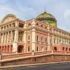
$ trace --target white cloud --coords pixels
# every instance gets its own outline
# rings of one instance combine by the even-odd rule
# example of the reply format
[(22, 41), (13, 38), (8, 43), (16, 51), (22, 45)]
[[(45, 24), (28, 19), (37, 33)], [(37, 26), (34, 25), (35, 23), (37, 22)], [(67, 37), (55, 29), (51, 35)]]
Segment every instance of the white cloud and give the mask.
[(4, 17), (5, 16), (8, 14), (12, 14), (19, 15), (19, 13), (13, 9), (7, 6), (0, 6), (0, 22)]
[(70, 21), (70, 9), (66, 10), (64, 13), (64, 17), (65, 19)]

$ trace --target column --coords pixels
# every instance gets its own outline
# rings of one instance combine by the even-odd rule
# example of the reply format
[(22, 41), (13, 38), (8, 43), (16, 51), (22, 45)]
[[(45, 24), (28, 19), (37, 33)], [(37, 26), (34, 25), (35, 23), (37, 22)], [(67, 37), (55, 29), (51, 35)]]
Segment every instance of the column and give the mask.
[(36, 32), (34, 31), (36, 31), (34, 27), (36, 26), (36, 24), (34, 18), (32, 23), (31, 23), (33, 28), (32, 31), (32, 51), (35, 51), (36, 49)]
[(51, 37), (50, 33), (48, 33), (48, 46), (47, 51), (51, 51), (51, 44), (52, 40), (51, 39), (50, 41)]
[(11, 37), (10, 32), (8, 32), (8, 43), (10, 43), (10, 39)]
[(3, 44), (4, 42), (4, 32), (3, 34)]
[(13, 32), (11, 30), (11, 36), (10, 41), (12, 44), (13, 40)]
[(18, 44), (18, 30), (15, 30), (14, 41), (13, 46), (13, 50), (12, 51), (17, 53), (17, 49), (18, 45), (17, 42)]
[(8, 52), (9, 54), (9, 44), (7, 48)]
[(52, 36), (52, 46), (54, 46), (54, 42), (55, 38), (53, 34)]
[(7, 43), (7, 33), (5, 33), (5, 43)]
[(1, 45), (2, 43), (2, 33), (1, 35)]
[(12, 31), (12, 42), (14, 42), (14, 39), (15, 31)]
[(6, 54), (8, 51), (7, 50), (7, 46), (5, 46), (6, 48)]
[(11, 48), (10, 49), (12, 54), (12, 45), (10, 46)]
[(5, 54), (6, 52), (6, 45), (5, 47)]
[(8, 32), (8, 44), (10, 41), (10, 32)]
[(32, 29), (32, 51), (35, 51), (36, 47), (36, 43), (35, 45), (36, 41), (36, 36), (35, 29)]
[(18, 41), (18, 30), (15, 30), (14, 41), (15, 42), (17, 43)]
[(11, 53), (11, 45), (9, 45), (9, 53)]
[(1, 32), (0, 34), (0, 45), (1, 43)]
[[(25, 36), (27, 35), (26, 32), (27, 31), (24, 31), (23, 39), (24, 43), (24, 52), (27, 52), (26, 40), (27, 37)], [(24, 28), (25, 29), (27, 28), (26, 22), (25, 21)]]
[(1, 43), (3, 43), (3, 32), (2, 35)]
[(5, 40), (5, 34), (4, 32), (3, 39), (3, 44)]
[(1, 53), (1, 45), (0, 47), (0, 55)]
[(2, 44), (1, 46), (1, 54), (2, 52)]
[(2, 43), (2, 34), (1, 36), (0, 40), (1, 38), (0, 43)]
[(12, 43), (12, 30), (10, 33), (10, 43)]
[(54, 48), (53, 46), (56, 45), (54, 43), (55, 37), (56, 36), (52, 35), (52, 43), (51, 50), (53, 54)]
[(5, 36), (4, 40), (5, 45), (6, 43), (6, 32), (4, 38)]
[(7, 44), (8, 42), (8, 37), (9, 37), (7, 32)]
[(3, 43), (4, 45), (5, 34), (3, 32)]
[(27, 48), (26, 43), (27, 45), (26, 40), (27, 40), (26, 37), (27, 39), (26, 35), (26, 31), (24, 31), (23, 41), (24, 43), (24, 50), (25, 48), (24, 52), (27, 52)]

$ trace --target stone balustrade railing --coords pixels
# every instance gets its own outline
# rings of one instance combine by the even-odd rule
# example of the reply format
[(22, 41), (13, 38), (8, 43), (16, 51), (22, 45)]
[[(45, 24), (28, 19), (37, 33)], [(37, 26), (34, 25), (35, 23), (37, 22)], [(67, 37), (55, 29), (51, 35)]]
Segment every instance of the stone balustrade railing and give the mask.
[(47, 51), (43, 52), (34, 52), (30, 53), (32, 52), (28, 53), (21, 53), (13, 54), (9, 54), (1, 55), (0, 59), (1, 58), (0, 60), (3, 59), (1, 60), (6, 59), (17, 58), (22, 57), (31, 56), (44, 55), (55, 54), (66, 55), (70, 55), (70, 52), (58, 51)]

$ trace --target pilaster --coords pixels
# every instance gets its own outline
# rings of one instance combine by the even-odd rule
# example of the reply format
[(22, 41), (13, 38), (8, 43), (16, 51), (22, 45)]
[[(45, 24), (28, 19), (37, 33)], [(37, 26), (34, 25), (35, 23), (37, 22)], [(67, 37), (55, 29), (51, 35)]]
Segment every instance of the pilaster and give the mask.
[[(36, 47), (36, 32), (35, 28), (33, 28), (32, 31), (32, 51), (35, 51)], [(35, 27), (36, 24), (34, 20), (33, 19), (32, 26), (32, 27)]]

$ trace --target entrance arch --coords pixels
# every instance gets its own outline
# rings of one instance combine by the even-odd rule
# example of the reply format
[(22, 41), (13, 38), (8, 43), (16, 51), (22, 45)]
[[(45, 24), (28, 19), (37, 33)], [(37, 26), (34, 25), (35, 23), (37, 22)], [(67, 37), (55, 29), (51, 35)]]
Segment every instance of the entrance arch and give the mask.
[(22, 53), (23, 52), (23, 48), (25, 48), (21, 45), (19, 45), (17, 49), (18, 54), (19, 53)]

